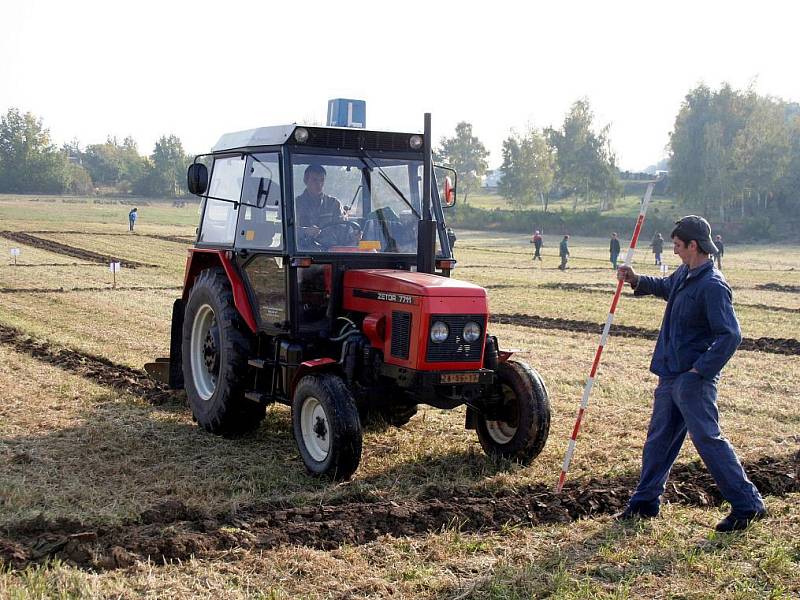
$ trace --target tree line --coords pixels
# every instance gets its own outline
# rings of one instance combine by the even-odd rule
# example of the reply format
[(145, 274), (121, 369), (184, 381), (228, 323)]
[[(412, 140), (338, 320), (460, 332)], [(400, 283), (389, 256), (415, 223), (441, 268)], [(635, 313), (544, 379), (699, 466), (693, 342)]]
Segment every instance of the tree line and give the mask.
[(44, 127), (41, 119), (30, 113), (23, 113), (14, 107), (0, 118), (0, 193), (43, 193), (89, 195), (101, 188), (119, 193), (131, 193), (145, 196), (170, 197), (186, 194), (185, 171), (192, 159), (184, 151), (180, 139), (173, 135), (164, 135), (156, 141), (152, 153), (146, 156), (141, 156), (134, 138), (126, 137), (121, 143), (114, 137), (109, 137), (103, 144), (92, 144), (82, 148), (76, 139), (57, 147), (52, 141), (48, 130)]
[(670, 184), (673, 191), (683, 204), (713, 216), (721, 222), (731, 221), (776, 222), (785, 218), (800, 218), (800, 104), (757, 94), (751, 89), (735, 90), (727, 84), (715, 91), (704, 85), (699, 85), (688, 93), (680, 107), (670, 139)]
[[(726, 84), (715, 90), (701, 84), (689, 91), (678, 110), (667, 148), (668, 152), (667, 175), (662, 187), (675, 197), (684, 210), (701, 213), (721, 223), (734, 220), (769, 230), (772, 226), (800, 216), (800, 104), (757, 94), (752, 89), (736, 90)], [(76, 139), (57, 148), (40, 118), (13, 108), (0, 117), (0, 193), (58, 193), (91, 194), (98, 188), (150, 196), (172, 196), (185, 194), (185, 169), (190, 160), (176, 135), (161, 136), (148, 156), (142, 156), (131, 136), (119, 142), (115, 137), (82, 148)], [(573, 213), (581, 202), (601, 211), (613, 207), (613, 202), (637, 175), (619, 172), (609, 136), (609, 125), (597, 128), (588, 99), (574, 101), (560, 126), (510, 131), (502, 146), (502, 161), (499, 193), (517, 208), (546, 209), (551, 198), (572, 198)], [(459, 122), (452, 137), (443, 137), (434, 151), (436, 160), (450, 165), (458, 171), (460, 196), (466, 205), (479, 187), (488, 169), (489, 153), (468, 122)]]
[[(702, 84), (689, 91), (679, 109), (669, 140), (667, 161), (654, 166), (669, 172), (657, 190), (675, 197), (682, 209), (703, 214), (720, 223), (735, 221), (767, 230), (787, 217), (800, 219), (800, 104), (757, 94), (751, 89), (737, 90), (726, 84), (715, 91)], [(581, 98), (571, 106), (560, 127), (528, 128), (522, 132), (513, 131), (503, 143), (499, 193), (517, 208), (547, 208), (549, 199), (571, 197), (574, 212), (580, 202), (589, 203), (599, 211), (613, 207), (613, 200), (629, 186), (625, 182), (643, 175), (619, 171), (609, 137), (609, 126), (596, 129), (589, 101)], [(451, 165), (459, 172), (460, 194), (467, 204), (486, 171), (488, 153), (467, 122), (461, 122), (456, 128), (455, 136), (442, 138), (436, 158)]]
[[(521, 132), (512, 130), (502, 145), (502, 177), (499, 183), (499, 193), (519, 209), (539, 205), (546, 211), (551, 197), (572, 197), (574, 212), (579, 203), (600, 199), (600, 209), (610, 208), (621, 190), (619, 173), (609, 139), (609, 125), (595, 131), (593, 114), (588, 99), (578, 99), (569, 109), (561, 126), (538, 129), (530, 127)], [(456, 127), (455, 136), (443, 138), (436, 153), (436, 158), (451, 165), (458, 172), (460, 193), (465, 202), (479, 188), (482, 176), (486, 173), (488, 152), (478, 138), (472, 134), (472, 125), (462, 121)]]

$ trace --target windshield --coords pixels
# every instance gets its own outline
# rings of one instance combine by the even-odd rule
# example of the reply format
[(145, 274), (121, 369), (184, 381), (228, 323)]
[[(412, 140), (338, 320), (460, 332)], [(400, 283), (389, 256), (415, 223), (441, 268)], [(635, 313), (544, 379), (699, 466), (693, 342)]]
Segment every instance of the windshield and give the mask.
[(423, 164), (420, 160), (382, 158), (355, 154), (351, 156), (305, 155), (301, 154), (292, 156), (292, 172), (295, 201), (295, 236), (298, 250), (307, 252), (417, 253), (417, 231), (421, 206)]

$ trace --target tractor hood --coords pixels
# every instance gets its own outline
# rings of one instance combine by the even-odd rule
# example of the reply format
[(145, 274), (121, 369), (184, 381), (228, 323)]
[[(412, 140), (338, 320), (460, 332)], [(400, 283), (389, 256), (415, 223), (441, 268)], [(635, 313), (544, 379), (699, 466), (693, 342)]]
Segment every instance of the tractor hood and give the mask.
[(431, 274), (385, 269), (359, 269), (345, 272), (344, 277), (344, 287), (347, 288), (397, 294), (432, 297), (486, 297), (485, 289), (477, 285), (437, 275)]

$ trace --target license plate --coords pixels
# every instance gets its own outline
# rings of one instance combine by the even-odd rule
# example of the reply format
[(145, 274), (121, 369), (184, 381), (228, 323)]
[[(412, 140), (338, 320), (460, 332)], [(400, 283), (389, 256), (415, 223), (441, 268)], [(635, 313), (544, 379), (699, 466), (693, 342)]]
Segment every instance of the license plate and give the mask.
[(443, 384), (475, 383), (478, 383), (479, 379), (479, 373), (452, 373), (448, 374), (442, 374), (439, 381)]

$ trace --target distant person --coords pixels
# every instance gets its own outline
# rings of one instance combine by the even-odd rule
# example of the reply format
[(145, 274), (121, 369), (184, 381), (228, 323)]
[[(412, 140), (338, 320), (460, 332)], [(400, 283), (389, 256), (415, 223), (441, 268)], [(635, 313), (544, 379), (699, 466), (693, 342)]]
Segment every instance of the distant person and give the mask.
[(663, 247), (664, 241), (661, 233), (657, 233), (652, 242), (651, 243), (651, 247), (655, 257), (655, 265), (660, 266), (661, 264), (661, 256), (663, 252)]
[(717, 252), (713, 255), (718, 269), (722, 271), (722, 260), (724, 251), (724, 247), (721, 235), (717, 234), (715, 238), (715, 242), (714, 243), (717, 248)]
[(660, 378), (655, 390), (652, 414), (642, 455), (642, 465), (639, 483), (624, 512), (617, 515), (617, 519), (650, 518), (657, 516), (670, 471), (688, 434), (724, 498), (731, 504), (731, 513), (716, 525), (716, 530), (724, 532), (745, 529), (752, 522), (768, 514), (758, 490), (748, 478), (733, 448), (720, 429), (717, 401), (717, 385), (722, 369), (733, 355), (742, 340), (740, 326), (733, 307), (731, 290), (723, 275), (715, 268), (709, 256), (717, 253), (709, 223), (702, 217), (690, 215), (679, 220), (671, 234), (674, 252), (684, 263), (668, 277), (639, 276), (631, 267), (623, 265), (618, 271), (618, 279), (630, 284), (636, 296), (652, 295), (668, 301), (649, 369)]
[(542, 261), (541, 254), (541, 250), (543, 243), (543, 239), (541, 234), (539, 230), (535, 230), (533, 237), (532, 235), (531, 241), (534, 245), (535, 252), (533, 256), (533, 260), (537, 260)]
[(616, 233), (612, 233), (610, 243), (610, 261), (614, 270), (618, 269), (617, 268), (617, 260), (620, 253), (620, 243)]
[(133, 233), (135, 226), (138, 214), (138, 210), (135, 206), (128, 214), (129, 224), (129, 231)]
[(561, 270), (566, 270), (568, 261), (570, 254), (568, 245), (569, 235), (565, 235), (559, 245), (559, 255), (561, 259), (561, 262), (558, 268)]
[(454, 231), (451, 227), (447, 227), (446, 232), (449, 243), (451, 250), (452, 251), (453, 251), (455, 242), (457, 241), (457, 237)]

